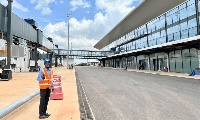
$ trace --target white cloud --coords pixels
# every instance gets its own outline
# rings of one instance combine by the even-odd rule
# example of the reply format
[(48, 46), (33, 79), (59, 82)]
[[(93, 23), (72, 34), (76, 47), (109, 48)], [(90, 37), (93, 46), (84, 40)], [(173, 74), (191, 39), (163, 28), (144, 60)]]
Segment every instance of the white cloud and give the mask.
[[(29, 11), (28, 8), (27, 8), (23, 6), (15, 0), (14, 0), (12, 6), (13, 4), (13, 7), (25, 12), (28, 12)], [(6, 0), (0, 0), (0, 3), (4, 5), (5, 6), (9, 5), (8, 4), (8, 1)]]
[(56, 1), (54, 0), (31, 0), (32, 5), (33, 4), (37, 4), (35, 7), (36, 10), (41, 10), (42, 15), (45, 15), (53, 13), (51, 12), (53, 11), (49, 8), (49, 4), (53, 3), (54, 2)]
[[(96, 3), (97, 9), (105, 11), (103, 13), (101, 12), (96, 13), (93, 20), (86, 19), (84, 18), (80, 21), (74, 18), (70, 18), (70, 44), (72, 41), (72, 45), (73, 49), (75, 49), (96, 50), (96, 49), (92, 47), (101, 39), (117, 24), (135, 7), (130, 7), (135, 0), (115, 0), (114, 2), (110, 0), (96, 0)], [(69, 24), (64, 22), (60, 22), (53, 25), (54, 24), (49, 24), (43, 29), (45, 36), (49, 36), (53, 38), (54, 39), (54, 43), (59, 45), (59, 48), (66, 49), (67, 49), (68, 25)]]
[(38, 0), (32, 0), (30, 1), (32, 4), (36, 2)]
[(8, 5), (8, 1), (6, 0), (0, 0), (0, 2), (2, 5), (7, 6)]
[(86, 8), (89, 8), (91, 5), (87, 2), (83, 0), (72, 0), (70, 3), (70, 4), (73, 8), (72, 7), (71, 11), (75, 11), (78, 7)]
[(59, 3), (62, 4), (65, 2), (61, 0), (60, 1)]
[(24, 7), (15, 0), (13, 2), (13, 7), (14, 7), (21, 10), (25, 12), (28, 12), (29, 11), (28, 8), (26, 8)]

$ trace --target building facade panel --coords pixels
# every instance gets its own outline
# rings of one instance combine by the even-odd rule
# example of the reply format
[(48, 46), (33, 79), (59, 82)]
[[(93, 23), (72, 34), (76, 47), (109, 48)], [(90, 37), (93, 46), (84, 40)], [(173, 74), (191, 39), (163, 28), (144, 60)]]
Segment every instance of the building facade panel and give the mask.
[[(111, 67), (116, 67), (125, 68), (127, 67), (133, 69), (140, 69), (142, 65), (142, 69), (146, 70), (163, 71), (167, 71), (165, 68), (167, 67), (170, 72), (190, 73), (194, 69), (200, 67), (200, 56), (199, 47), (200, 42), (199, 25), (200, 0), (190, 0), (180, 5), (147, 23), (114, 41), (114, 42), (107, 46), (105, 46), (106, 50), (112, 50), (117, 55), (107, 58), (101, 60), (106, 62), (106, 66)], [(195, 40), (186, 41), (189, 39), (193, 38), (193, 36)]]

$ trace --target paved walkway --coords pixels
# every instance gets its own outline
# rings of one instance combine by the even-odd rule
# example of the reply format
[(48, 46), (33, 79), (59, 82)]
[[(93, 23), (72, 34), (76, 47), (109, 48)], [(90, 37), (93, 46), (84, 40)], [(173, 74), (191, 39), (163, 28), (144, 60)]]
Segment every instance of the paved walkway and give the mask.
[[(200, 79), (200, 75), (191, 76), (190, 77), (188, 73), (181, 73), (171, 72), (157, 71), (145, 70), (131, 69), (127, 69), (127, 71), (143, 72), (145, 73), (156, 74), (162, 75), (173, 76), (178, 77), (189, 78), (196, 79)], [(112, 69), (125, 70), (124, 68), (117, 68), (109, 67), (105, 67), (103, 68)]]
[[(63, 67), (64, 68), (54, 68), (54, 74), (60, 74), (61, 76), (62, 88), (64, 95), (64, 99), (62, 100), (50, 100), (49, 103), (47, 112), (51, 114), (51, 116), (47, 119), (52, 120), (80, 120), (80, 114), (78, 100), (77, 90), (76, 83), (75, 72), (74, 70), (70, 71)], [(39, 88), (37, 80), (36, 80), (38, 73), (30, 73), (26, 72), (28, 73), (13, 73), (13, 80), (7, 81), (0, 81), (1, 82), (0, 86), (2, 90), (0, 92), (0, 109), (1, 109), (24, 97), (29, 94), (35, 91)], [(3, 118), (2, 120), (37, 120), (39, 116), (39, 100), (40, 98), (38, 94), (37, 96), (32, 99), (20, 107)]]

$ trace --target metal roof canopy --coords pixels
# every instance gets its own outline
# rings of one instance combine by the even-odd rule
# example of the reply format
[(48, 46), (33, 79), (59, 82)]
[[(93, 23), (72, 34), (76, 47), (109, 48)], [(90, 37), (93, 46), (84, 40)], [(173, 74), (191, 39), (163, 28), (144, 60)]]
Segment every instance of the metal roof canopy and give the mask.
[(101, 49), (116, 40), (130, 32), (138, 28), (156, 18), (170, 10), (175, 7), (188, 0), (144, 0), (134, 9), (122, 20), (105, 36), (97, 43), (94, 47), (98, 49)]

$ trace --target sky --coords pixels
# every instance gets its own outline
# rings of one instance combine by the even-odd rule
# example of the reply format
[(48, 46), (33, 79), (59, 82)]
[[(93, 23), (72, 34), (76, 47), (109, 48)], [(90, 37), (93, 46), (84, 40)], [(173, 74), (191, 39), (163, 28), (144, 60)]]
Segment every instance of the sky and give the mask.
[[(38, 24), (38, 28), (43, 31), (43, 34), (47, 37), (52, 37), (54, 44), (58, 44), (60, 49), (67, 49), (68, 31), (68, 19), (67, 14), (70, 13), (69, 22), (69, 33), (70, 49), (77, 50), (97, 50), (93, 46), (99, 41), (114, 27), (132, 10), (143, 0), (13, 0), (13, 12), (18, 16), (23, 19), (31, 18), (35, 20)], [(6, 6), (7, 4), (7, 0), (0, 0), (0, 3)]]

